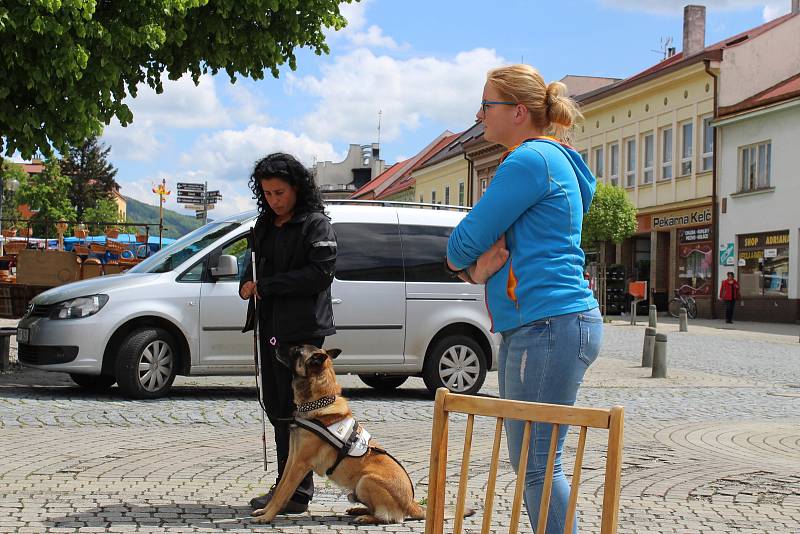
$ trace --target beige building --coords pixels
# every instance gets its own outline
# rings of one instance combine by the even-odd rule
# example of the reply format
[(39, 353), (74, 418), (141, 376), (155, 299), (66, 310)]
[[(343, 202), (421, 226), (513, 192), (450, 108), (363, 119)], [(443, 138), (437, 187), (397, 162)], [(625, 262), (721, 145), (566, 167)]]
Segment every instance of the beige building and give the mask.
[(612, 252), (613, 261), (623, 266), (627, 279), (648, 281), (650, 302), (663, 309), (675, 290), (696, 296), (700, 315), (709, 316), (717, 287), (715, 263), (714, 180), (715, 133), (712, 126), (721, 65), (746, 42), (782, 24), (784, 17), (707, 47), (705, 43), (705, 7), (688, 5), (684, 13), (683, 51), (638, 74), (609, 86), (576, 97), (582, 108), (586, 121), (573, 132), (575, 145), (599, 180), (625, 187), (638, 212), (639, 232)]
[(463, 145), (458, 141), (461, 134), (456, 134), (447, 140), (447, 144), (437, 153), (411, 173), (415, 182), (415, 201), (448, 205), (467, 206), (469, 200), (467, 191), (469, 172), (469, 164), (464, 155)]

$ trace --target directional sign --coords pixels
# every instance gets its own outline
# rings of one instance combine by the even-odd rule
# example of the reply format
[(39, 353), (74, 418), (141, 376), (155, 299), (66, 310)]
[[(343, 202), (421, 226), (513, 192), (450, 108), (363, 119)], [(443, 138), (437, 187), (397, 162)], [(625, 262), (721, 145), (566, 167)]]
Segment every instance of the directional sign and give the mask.
[(195, 203), (203, 203), (203, 197), (179, 194), (177, 197), (177, 203), (184, 203), (188, 202)]
[(177, 195), (184, 196), (199, 197), (203, 197), (204, 195), (205, 194), (201, 191), (185, 190), (179, 190)]
[(198, 183), (178, 183), (177, 188), (180, 192), (181, 190), (190, 191), (199, 191), (201, 192), (205, 190), (205, 185)]
[(201, 219), (201, 220), (205, 218), (205, 212), (199, 211), (197, 212), (196, 213), (196, 219)]
[(186, 209), (191, 210), (203, 211), (205, 209), (211, 210), (215, 208), (214, 207), (213, 205), (209, 205), (204, 208), (204, 206), (196, 204), (187, 204), (183, 207)]
[(206, 192), (206, 195), (210, 197), (214, 196), (218, 196), (221, 197), (219, 190), (213, 190), (215, 191), (210, 191)]

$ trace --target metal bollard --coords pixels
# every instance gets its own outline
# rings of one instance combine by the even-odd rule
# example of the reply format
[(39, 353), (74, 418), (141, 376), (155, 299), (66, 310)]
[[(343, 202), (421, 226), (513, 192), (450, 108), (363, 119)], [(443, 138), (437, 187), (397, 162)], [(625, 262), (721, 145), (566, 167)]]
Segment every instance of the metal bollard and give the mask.
[(688, 332), (688, 311), (684, 308), (680, 308), (679, 327), (679, 332)]
[(652, 366), (652, 371), (651, 378), (667, 378), (667, 338), (666, 334), (659, 334), (661, 333), (655, 335), (655, 343)]
[(656, 328), (657, 326), (657, 309), (655, 305), (650, 305), (649, 308), (649, 327)]
[(0, 338), (0, 372), (5, 372), (11, 370), (10, 355), (10, 335), (2, 335)]
[(630, 324), (634, 326), (638, 325), (637, 324), (636, 311), (637, 304), (637, 301), (634, 299), (631, 303), (631, 315)]
[(654, 351), (656, 332), (656, 328), (647, 327), (645, 331), (644, 341), (643, 343), (642, 360), (641, 367), (652, 367)]

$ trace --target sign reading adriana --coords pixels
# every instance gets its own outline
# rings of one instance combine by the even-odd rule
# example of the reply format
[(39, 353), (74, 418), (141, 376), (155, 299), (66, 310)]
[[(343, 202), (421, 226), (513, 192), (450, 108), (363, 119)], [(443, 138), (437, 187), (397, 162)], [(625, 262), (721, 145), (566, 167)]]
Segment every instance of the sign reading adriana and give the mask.
[(652, 214), (638, 215), (639, 231), (662, 230), (666, 230), (674, 228), (679, 228), (709, 225), (712, 220), (712, 211), (710, 206), (704, 206), (695, 208)]

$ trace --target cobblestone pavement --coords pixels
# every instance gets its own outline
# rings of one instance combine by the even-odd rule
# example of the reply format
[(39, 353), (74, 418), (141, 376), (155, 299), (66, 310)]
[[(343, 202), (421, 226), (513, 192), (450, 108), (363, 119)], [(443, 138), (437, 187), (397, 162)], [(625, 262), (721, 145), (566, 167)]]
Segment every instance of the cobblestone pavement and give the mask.
[[(355, 527), (341, 514), (348, 505), (341, 491), (320, 478), (314, 502), (307, 515), (280, 517), (272, 527), (249, 523), (247, 500), (268, 487), (275, 477), (275, 463), (262, 472), (258, 412), (251, 378), (179, 378), (170, 397), (152, 401), (126, 401), (113, 390), (108, 395), (92, 395), (73, 385), (66, 375), (20, 370), (0, 378), (0, 532), (246, 532), (275, 530), (288, 533), (325, 532), (424, 532), (422, 521), (379, 527)], [(607, 325), (602, 358), (591, 368), (579, 398), (579, 405), (607, 407), (618, 403), (626, 407), (625, 443), (619, 532), (628, 533), (796, 533), (800, 532), (800, 346), (796, 334), (757, 333), (693, 326), (689, 333), (677, 333), (674, 324), (660, 326), (669, 336), (670, 379), (651, 379), (640, 366), (643, 326)], [(432, 402), (420, 379), (412, 379), (392, 394), (380, 394), (362, 385), (356, 377), (340, 377), (356, 417), (406, 466), (416, 484), (417, 498), (425, 496), (430, 442)], [(597, 449), (605, 434), (590, 432), (579, 506), (582, 511), (581, 532), (598, 532), (597, 509), (601, 500), (602, 457)], [(468, 501), (480, 514), (465, 521), (466, 532), (478, 533), (488, 466), (479, 459), (490, 455), (494, 421), (477, 419)], [(508, 532), (514, 477), (510, 466), (504, 461), (498, 476), (494, 532)], [(460, 456), (463, 419), (454, 419), (451, 460)], [(576, 436), (569, 435), (564, 468), (570, 473)], [(497, 395), (496, 373), (489, 373), (483, 394)], [(447, 473), (456, 480), (459, 462), (453, 460)], [(522, 531), (531, 532), (526, 519)]]

